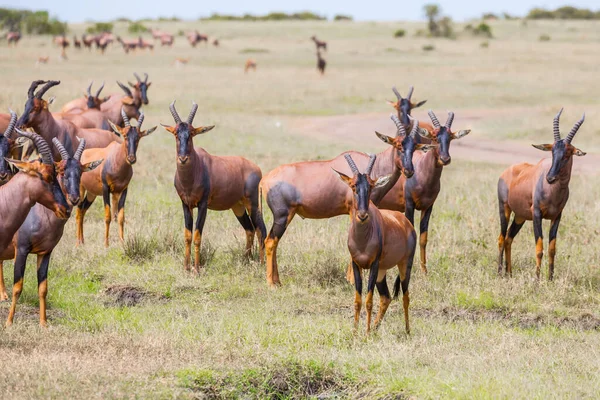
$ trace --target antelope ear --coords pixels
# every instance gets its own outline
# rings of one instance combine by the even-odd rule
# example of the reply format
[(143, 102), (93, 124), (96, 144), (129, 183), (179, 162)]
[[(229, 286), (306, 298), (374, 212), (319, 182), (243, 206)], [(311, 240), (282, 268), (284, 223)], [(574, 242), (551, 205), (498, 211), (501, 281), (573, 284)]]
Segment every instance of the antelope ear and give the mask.
[(388, 99), (387, 103), (392, 106), (396, 109), (398, 109), (398, 102), (390, 101)]
[(576, 147), (573, 154), (577, 156), (585, 156), (587, 153), (577, 148)]
[(377, 179), (375, 183), (375, 188), (379, 188), (384, 186), (388, 184), (390, 180), (392, 175), (390, 174), (391, 175), (382, 176)]
[(126, 96), (121, 99), (121, 102), (126, 105), (130, 105), (130, 106), (134, 105), (134, 101), (131, 97), (127, 96)]
[(552, 144), (545, 144), (535, 145), (533, 144), (532, 146), (537, 149), (539, 150), (546, 151), (551, 151), (553, 146)]
[(101, 159), (99, 160), (93, 161), (82, 165), (81, 171), (84, 172), (88, 172), (93, 170), (101, 164), (105, 160)]
[(419, 135), (425, 138), (431, 139), (435, 139), (435, 137), (431, 132), (424, 128), (419, 127), (418, 131)]
[(109, 96), (105, 96), (102, 101), (103, 102), (104, 102), (108, 101), (111, 97), (111, 95), (107, 95)]
[(114, 133), (115, 133), (119, 136), (122, 137), (122, 133), (120, 128), (115, 125), (112, 121), (108, 120), (108, 122), (110, 126)]
[(169, 126), (161, 123), (161, 126), (167, 131), (174, 135), (176, 135), (177, 130), (176, 126)]
[(17, 160), (6, 158), (4, 158), (6, 162), (7, 162), (12, 166), (22, 172), (26, 173), (30, 173), (32, 170), (30, 166), (30, 163), (28, 162)]
[(213, 129), (216, 126), (212, 125), (214, 126), (210, 126), (194, 128), (192, 132), (192, 137), (196, 136), (196, 135), (205, 133)]
[(426, 100), (424, 100), (419, 102), (415, 105), (413, 105), (412, 104), (411, 109), (413, 108), (417, 108), (422, 106), (423, 105), (428, 101)]
[(415, 147), (416, 150), (420, 150), (424, 152), (427, 152), (434, 149), (438, 147), (438, 145), (436, 144), (417, 144)]
[(150, 82), (146, 84), (147, 88), (151, 86), (152, 82)]
[(136, 88), (136, 85), (131, 83), (131, 82), (128, 81), (128, 83), (131, 87)]
[(375, 132), (375, 133), (379, 139), (386, 143), (390, 145), (394, 145), (394, 140), (392, 137), (385, 135), (382, 134), (376, 131)]
[(148, 136), (154, 132), (157, 128), (157, 126), (155, 126), (145, 131), (142, 131), (142, 137), (144, 137)]
[(467, 135), (472, 131), (470, 130), (460, 130), (460, 131), (454, 134), (453, 135), (453, 139), (459, 139)]
[(352, 181), (352, 178), (332, 168), (333, 172), (337, 174), (342, 181), (348, 185), (350, 185)]

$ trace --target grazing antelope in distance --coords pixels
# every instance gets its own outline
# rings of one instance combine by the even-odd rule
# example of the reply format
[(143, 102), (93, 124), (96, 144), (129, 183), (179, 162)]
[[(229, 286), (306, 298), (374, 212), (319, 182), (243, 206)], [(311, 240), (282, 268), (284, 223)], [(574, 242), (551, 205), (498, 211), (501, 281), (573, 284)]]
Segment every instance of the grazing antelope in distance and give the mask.
[(327, 43), (324, 41), (322, 41), (318, 40), (316, 36), (312, 36), (311, 39), (315, 44), (316, 46), (317, 51), (319, 51), (320, 48), (323, 48), (326, 52), (327, 50)]
[(119, 35), (116, 40), (122, 45), (123, 49), (127, 55), (130, 51), (134, 51), (139, 45), (139, 41), (137, 40), (126, 40), (124, 41)]
[(6, 36), (8, 46), (10, 47), (11, 44), (16, 47), (16, 46), (21, 38), (21, 33), (17, 31), (10, 31), (12, 32), (8, 32)]
[(170, 47), (173, 45), (174, 41), (174, 36), (170, 34), (165, 33), (160, 37), (161, 47), (166, 46)]
[(40, 136), (34, 133), (24, 132), (17, 129), (17, 133), (32, 140), (42, 159), (27, 162), (8, 159), (7, 161), (20, 171), (4, 185), (0, 187), (0, 253), (4, 252), (11, 242), (14, 235), (25, 220), (29, 211), (37, 202), (53, 211), (58, 218), (64, 219), (68, 218), (70, 211), (67, 201), (57, 181), (55, 167), (50, 149), (46, 141)]
[(154, 44), (150, 42), (146, 41), (141, 37), (143, 36), (139, 36), (138, 41), (138, 47), (141, 49), (148, 49), (153, 50), (154, 48)]
[(440, 191), (440, 183), (443, 167), (449, 165), (451, 161), (449, 151), (451, 140), (459, 139), (469, 134), (471, 130), (461, 130), (455, 134), (451, 129), (454, 118), (454, 112), (449, 112), (446, 124), (442, 127), (433, 111), (429, 110), (429, 115), (435, 128), (432, 134), (420, 125), (419, 133), (432, 141), (433, 146), (430, 152), (414, 152), (413, 161), (415, 174), (410, 177), (401, 177), (394, 186), (385, 196), (378, 205), (381, 208), (404, 212), (409, 221), (414, 225), (414, 209), (421, 211), (419, 244), (420, 248), (420, 265), (423, 272), (427, 274), (426, 248), (428, 240), (428, 228), (433, 206)]
[(81, 45), (82, 45), (81, 41), (79, 39), (78, 40), (76, 35), (74, 35), (73, 38), (74, 47), (78, 49), (81, 49)]
[[(569, 197), (569, 185), (573, 162), (573, 155), (584, 156), (586, 153), (575, 147), (571, 143), (575, 135), (584, 121), (585, 115), (575, 123), (568, 135), (562, 140), (560, 134), (559, 121), (563, 108), (555, 117), (553, 123), (554, 144), (533, 145), (536, 149), (552, 152), (552, 158), (543, 159), (535, 165), (525, 163), (512, 165), (502, 173), (498, 182), (498, 193), (501, 233), (498, 240), (499, 251), (498, 264), (498, 274), (502, 273), (502, 264), (504, 252), (506, 253), (506, 266), (505, 273), (512, 277), (511, 244), (525, 222), (532, 219), (536, 244), (536, 277), (540, 279), (540, 272), (543, 255), (543, 243), (542, 218), (552, 221), (549, 233), (549, 256), (548, 279), (552, 281), (554, 274), (554, 265), (556, 250), (556, 238), (563, 210)], [(513, 212), (514, 218), (509, 230), (508, 223)]]
[(93, 36), (88, 36), (87, 34), (83, 34), (82, 37), (81, 41), (82, 41), (84, 47), (91, 51), (92, 47), (92, 45), (95, 41), (95, 37)]
[(220, 43), (218, 39), (214, 39), (212, 43), (214, 47), (219, 47)]
[(70, 42), (66, 37), (64, 34), (60, 36), (56, 36), (54, 39), (54, 44), (60, 47), (64, 48), (69, 47), (70, 43)]
[[(266, 230), (259, 205), (259, 184), (263, 174), (258, 166), (245, 158), (237, 156), (213, 156), (200, 147), (193, 149), (193, 137), (211, 131), (215, 126), (200, 127), (194, 128), (192, 125), (198, 105), (194, 102), (186, 121), (182, 121), (176, 110), (174, 101), (170, 106), (170, 110), (176, 126), (164, 126), (166, 130), (174, 135), (177, 147), (177, 168), (175, 176), (175, 188), (182, 202), (184, 221), (185, 253), (184, 270), (190, 270), (191, 245), (193, 240), (195, 256), (193, 272), (199, 272), (202, 234), (208, 209), (220, 211), (231, 209), (246, 232), (246, 241), (245, 256), (250, 257), (255, 233), (259, 242), (260, 252), (260, 262), (264, 257), (264, 241)], [(194, 231), (193, 220), (193, 208), (199, 208)]]
[(111, 220), (111, 194), (113, 206), (118, 208), (114, 211), (118, 214), (119, 234), (120, 239), (124, 242), (124, 227), (125, 217), (124, 210), (129, 184), (133, 175), (132, 165), (138, 160), (136, 155), (140, 139), (149, 135), (155, 130), (156, 126), (145, 131), (141, 129), (145, 114), (141, 113), (136, 126), (132, 126), (123, 109), (122, 112), (126, 127), (120, 128), (110, 122), (112, 129), (124, 139), (121, 143), (113, 142), (105, 148), (85, 150), (80, 160), (84, 163), (100, 159), (104, 161), (93, 171), (83, 173), (81, 180), (81, 195), (82, 201), (79, 205), (76, 213), (77, 225), (77, 244), (84, 244), (83, 224), (85, 215), (97, 196), (103, 196), (105, 215), (105, 247), (109, 246), (109, 231)]
[[(14, 259), (14, 282), (11, 308), (6, 322), (7, 326), (12, 325), (17, 303), (23, 288), (25, 269), (28, 254), (36, 254), (38, 269), (38, 288), (40, 315), (40, 326), (47, 326), (46, 311), (47, 278), (49, 263), (52, 252), (61, 239), (67, 219), (60, 219), (51, 211), (39, 204), (35, 204), (28, 214), (25, 220), (13, 238), (11, 245), (4, 251), (0, 253), (0, 299), (7, 298), (2, 273), (2, 260)], [(81, 139), (75, 154), (71, 157), (55, 137), (52, 142), (62, 156), (62, 161), (55, 163), (57, 179), (69, 203), (69, 209), (78, 204), (80, 199), (79, 187), (82, 172), (92, 170), (100, 164), (101, 160), (82, 165), (79, 160), (85, 146), (85, 139)]]
[(37, 60), (35, 65), (38, 66), (41, 64), (47, 64), (49, 60), (49, 56), (39, 56)]
[[(28, 98), (25, 104), (23, 113), (17, 122), (17, 127), (27, 127), (32, 128), (49, 143), (56, 136), (70, 154), (74, 154), (76, 144), (80, 138), (86, 139), (88, 148), (105, 147), (114, 141), (119, 139), (116, 135), (111, 132), (100, 129), (85, 129), (75, 126), (71, 121), (56, 119), (48, 109), (48, 105), (53, 101), (47, 102), (41, 97), (52, 87), (58, 85), (61, 81), (45, 81), (39, 80), (33, 82), (28, 91)], [(53, 154), (56, 160), (61, 158), (60, 154), (56, 149)], [(44, 84), (44, 86), (35, 93), (38, 86)]]
[(326, 62), (324, 58), (322, 58), (320, 51), (317, 51), (317, 68), (321, 74), (322, 75), (324, 75), (326, 66)]
[[(281, 165), (265, 175), (261, 182), (261, 190), (273, 215), (273, 224), (265, 242), (267, 259), (267, 281), (269, 285), (280, 285), (277, 260), (277, 245), (296, 214), (303, 218), (322, 219), (349, 214), (352, 201), (352, 192), (329, 172), (330, 167), (347, 174), (351, 173), (344, 158), (344, 154), (350, 154), (362, 169), (366, 166), (369, 159), (366, 154), (358, 152), (346, 152), (333, 159), (325, 161), (312, 161)], [(371, 198), (376, 205), (397, 182), (402, 173), (410, 177), (415, 173), (412, 160), (415, 149), (426, 151), (436, 146), (417, 143), (418, 121), (414, 121), (410, 134), (407, 134), (404, 126), (400, 124), (396, 116), (391, 115), (397, 127), (396, 138), (389, 137), (376, 132), (377, 136), (383, 141), (393, 145), (377, 155), (372, 171), (376, 176), (391, 175), (387, 185), (376, 188), (371, 192)]]
[(188, 64), (188, 63), (190, 59), (189, 57), (187, 58), (181, 58), (177, 57), (174, 62), (174, 65), (177, 67), (181, 67)]
[(155, 28), (149, 28), (149, 31), (152, 36), (154, 40), (161, 39), (164, 35), (168, 35), (168, 33), (167, 33)]
[[(368, 269), (366, 305), (367, 317), (367, 334), (370, 330), (373, 302), (373, 293), (376, 286), (380, 296), (380, 308), (374, 323), (375, 329), (380, 324), (391, 301), (386, 279), (387, 270), (397, 266), (401, 277), (406, 332), (410, 333), (408, 310), (409, 306), (409, 294), (408, 290), (416, 244), (416, 235), (413, 226), (401, 212), (378, 209), (370, 199), (371, 192), (375, 187), (386, 186), (389, 176), (380, 177), (375, 180), (371, 178), (371, 171), (376, 159), (375, 155), (370, 156), (369, 163), (364, 173), (360, 173), (349, 153), (344, 155), (352, 172), (352, 177), (333, 169), (345, 184), (350, 187), (353, 194), (350, 210), (350, 227), (348, 235), (348, 248), (351, 256), (355, 287), (354, 316), (355, 330), (358, 326), (362, 303), (362, 275), (361, 270)], [(397, 284), (394, 289), (394, 298), (398, 297), (399, 287)]]
[(256, 61), (252, 59), (247, 59), (245, 63), (244, 72), (246, 73), (251, 69), (254, 71), (256, 71), (257, 65)]
[(208, 36), (201, 34), (196, 30), (194, 32), (190, 32), (187, 34), (187, 38), (192, 47), (196, 47), (197, 43), (204, 41), (206, 46), (207, 43), (208, 45)]
[[(412, 95), (414, 91), (414, 87), (412, 86), (410, 87), (406, 98), (403, 98), (395, 86), (392, 89), (397, 98), (397, 102), (388, 101), (389, 105), (390, 104), (397, 110), (398, 116), (403, 124), (408, 125), (412, 110), (421, 106), (427, 102), (427, 99), (414, 104), (411, 100)], [(420, 123), (420, 127), (427, 129), (429, 132), (433, 132), (433, 126), (426, 122), (422, 121)]]

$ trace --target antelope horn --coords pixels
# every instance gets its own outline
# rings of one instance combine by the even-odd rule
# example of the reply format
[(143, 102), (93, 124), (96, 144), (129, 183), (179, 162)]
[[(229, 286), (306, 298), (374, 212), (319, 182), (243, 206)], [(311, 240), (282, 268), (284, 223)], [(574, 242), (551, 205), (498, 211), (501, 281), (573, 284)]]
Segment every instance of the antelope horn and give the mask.
[(169, 108), (173, 118), (176, 123), (176, 124), (180, 124), (182, 122), (180, 117), (177, 112), (175, 108), (175, 100), (170, 104)]
[(562, 107), (560, 110), (554, 118), (553, 123), (553, 127), (554, 141), (556, 142), (561, 140), (559, 125), (559, 123), (560, 117), (563, 111)]
[(376, 159), (376, 155), (374, 154), (370, 154), (369, 164), (368, 165), (365, 171), (366, 176), (370, 176), (372, 168), (373, 168)]
[(140, 115), (137, 120), (138, 124), (137, 125), (138, 130), (139, 128), (140, 130), (145, 117), (143, 110), (142, 112), (141, 110)]
[(118, 85), (128, 96), (133, 98), (133, 95), (129, 88), (123, 84), (121, 82), (117, 81)]
[(123, 119), (125, 127), (130, 127), (130, 121), (125, 111), (123, 106), (121, 109), (121, 115)]
[(194, 101), (188, 117), (187, 122), (190, 126), (191, 125), (195, 117), (196, 111), (197, 113), (198, 105)]
[(145, 78), (144, 83), (147, 83), (148, 79), (148, 74), (146, 73), (144, 73)]
[(76, 161), (80, 161), (81, 157), (85, 147), (86, 143), (85, 139), (80, 139), (78, 147), (75, 152), (73, 157)]
[(62, 82), (58, 81), (49, 81), (36, 93), (35, 97), (39, 99), (42, 99), (43, 96), (51, 87), (59, 85)]
[(397, 128), (397, 137), (403, 135), (401, 136), (406, 136), (406, 130), (404, 126), (399, 119), (396, 114), (391, 114), (390, 117), (395, 124)]
[(585, 113), (584, 113), (581, 119), (575, 123), (575, 124), (571, 130), (568, 135), (565, 139), (565, 142), (570, 144), (575, 135), (583, 123), (585, 119)]
[(42, 158), (42, 162), (47, 165), (53, 165), (53, 158), (48, 143), (40, 136), (36, 133), (23, 131), (16, 129), (18, 135), (23, 136), (33, 141), (34, 144)]
[(416, 119), (414, 119), (413, 122), (413, 126), (410, 134), (412, 137), (416, 137), (419, 129), (419, 121)]
[(34, 97), (34, 93), (38, 86), (47, 82), (43, 80), (35, 80), (37, 81), (33, 81), (28, 90), (28, 98), (32, 98)]
[(92, 80), (89, 86), (88, 85), (87, 92), (88, 96), (92, 97), (90, 96), (93, 96), (91, 94), (91, 90), (93, 83), (93, 82)]
[(395, 86), (392, 89), (392, 90), (396, 96), (398, 100), (398, 101), (402, 100), (402, 97)]
[(103, 89), (105, 85), (105, 84), (104, 80), (101, 86), (96, 93), (96, 97), (98, 97)]
[(9, 139), (12, 135), (13, 130), (16, 125), (17, 119), (17, 115), (13, 110), (9, 109), (10, 115), (11, 115), (9, 123), (6, 130), (5, 129), (4, 136)]
[(134, 74), (134, 75), (139, 83), (143, 83), (142, 82), (139, 76), (135, 71)]
[(62, 144), (57, 138), (53, 138), (52, 141), (54, 145), (59, 152), (61, 156), (61, 158), (65, 161), (70, 157), (68, 153)]
[(350, 155), (351, 154), (345, 154), (344, 156), (351, 169), (352, 173), (356, 175), (359, 174), (359, 171), (356, 165)]
[(453, 122), (454, 117), (454, 113), (449, 111), (448, 116), (445, 126), (448, 130), (450, 129)]
[(414, 86), (411, 86), (409, 89), (409, 91), (406, 98), (410, 101), (414, 90)]
[(434, 127), (439, 129), (441, 126), (436, 116), (432, 110), (429, 110), (428, 113), (429, 116), (434, 126)]

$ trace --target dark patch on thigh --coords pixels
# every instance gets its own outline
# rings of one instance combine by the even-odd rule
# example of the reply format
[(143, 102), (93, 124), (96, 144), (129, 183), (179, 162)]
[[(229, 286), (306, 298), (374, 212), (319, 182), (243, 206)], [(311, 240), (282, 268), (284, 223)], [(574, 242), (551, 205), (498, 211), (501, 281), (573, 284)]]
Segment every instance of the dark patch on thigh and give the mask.
[(498, 199), (503, 201), (504, 203), (508, 202), (508, 187), (506, 183), (503, 178), (500, 178), (498, 182), (498, 186), (497, 191), (498, 195)]
[(267, 204), (274, 214), (279, 210), (283, 210), (288, 211), (292, 207), (298, 206), (301, 201), (301, 197), (296, 187), (286, 182), (279, 182), (272, 187), (267, 194)]

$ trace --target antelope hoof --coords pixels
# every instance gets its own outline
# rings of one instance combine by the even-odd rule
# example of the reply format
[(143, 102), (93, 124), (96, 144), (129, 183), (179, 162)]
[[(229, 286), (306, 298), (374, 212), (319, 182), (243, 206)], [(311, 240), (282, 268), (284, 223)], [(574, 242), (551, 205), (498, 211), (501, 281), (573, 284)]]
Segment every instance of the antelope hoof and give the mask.
[(5, 324), (5, 328), (8, 328), (12, 326), (13, 322), (9, 320), (7, 320)]
[(48, 328), (48, 324), (47, 321), (40, 321), (40, 327), (46, 329)]

